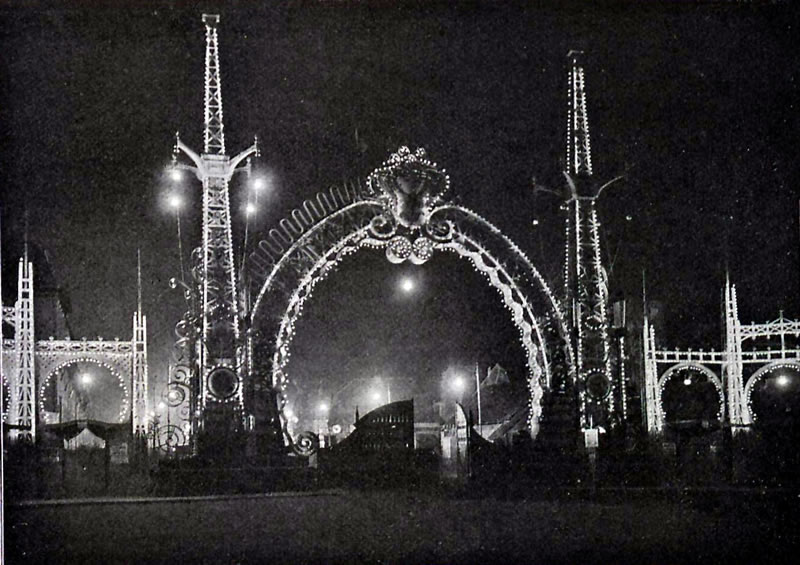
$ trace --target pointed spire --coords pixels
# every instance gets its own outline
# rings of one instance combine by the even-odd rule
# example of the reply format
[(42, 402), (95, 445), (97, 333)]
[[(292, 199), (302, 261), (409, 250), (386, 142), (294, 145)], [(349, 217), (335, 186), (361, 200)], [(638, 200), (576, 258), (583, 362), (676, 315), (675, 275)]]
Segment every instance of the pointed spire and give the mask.
[(355, 423), (357, 424), (360, 419), (359, 410), (358, 406), (356, 404), (355, 413)]
[(648, 318), (647, 306), (646, 283), (646, 272), (643, 268), (642, 273), (642, 293), (643, 315), (645, 320), (649, 319)]
[(137, 311), (140, 315), (142, 312), (142, 287), (141, 264), (141, 252), (140, 248), (137, 248)]
[(24, 260), (27, 265), (28, 259), (28, 253), (29, 231), (29, 212), (26, 207), (24, 214)]
[(206, 31), (205, 76), (205, 96), (204, 153), (225, 155), (225, 144), (223, 126), (223, 114), (217, 28), (219, 21), (219, 15), (203, 14), (202, 19), (205, 25)]
[(566, 171), (570, 176), (592, 176), (591, 149), (583, 61), (584, 52), (572, 50), (567, 54), (569, 69), (568, 94), (568, 109)]

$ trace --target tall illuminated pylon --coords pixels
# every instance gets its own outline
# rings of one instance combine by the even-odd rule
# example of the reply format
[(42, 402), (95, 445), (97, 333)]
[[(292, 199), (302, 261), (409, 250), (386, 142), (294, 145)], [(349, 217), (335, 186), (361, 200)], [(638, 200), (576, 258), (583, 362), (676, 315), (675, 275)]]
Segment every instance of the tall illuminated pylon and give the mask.
[(608, 295), (606, 274), (602, 263), (596, 202), (602, 191), (609, 183), (599, 186), (593, 181), (592, 161), (584, 70), (582, 59), (583, 52), (571, 50), (568, 54), (568, 115), (565, 177), (567, 182), (567, 207), (568, 211), (565, 270), (564, 274), (566, 305), (569, 310), (573, 344), (576, 355), (576, 369), (581, 427), (585, 429), (598, 426), (609, 426), (619, 392), (614, 390), (610, 352), (608, 313)]
[(177, 137), (174, 157), (183, 152), (195, 165), (189, 166), (174, 162), (173, 168), (191, 170), (203, 184), (202, 244), (193, 254), (195, 279), (194, 284), (200, 298), (199, 302), (201, 325), (195, 347), (198, 374), (196, 407), (201, 428), (211, 425), (211, 420), (218, 422), (232, 408), (240, 413), (243, 403), (242, 370), (239, 347), (240, 327), (237, 297), (237, 284), (233, 248), (229, 191), (228, 184), (234, 173), (249, 170), (249, 166), (237, 167), (247, 158), (258, 153), (257, 138), (253, 145), (232, 158), (226, 155), (218, 40), (219, 15), (204, 14), (202, 18), (206, 31), (204, 113), (204, 152), (198, 156)]

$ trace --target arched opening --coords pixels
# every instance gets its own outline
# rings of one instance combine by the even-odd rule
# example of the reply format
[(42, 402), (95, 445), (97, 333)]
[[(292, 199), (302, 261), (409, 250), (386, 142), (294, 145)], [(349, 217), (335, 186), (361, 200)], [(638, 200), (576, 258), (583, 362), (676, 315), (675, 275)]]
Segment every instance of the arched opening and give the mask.
[(64, 362), (56, 367), (45, 377), (38, 391), (40, 417), (46, 425), (78, 420), (93, 420), (109, 423), (122, 423), (128, 418), (130, 409), (129, 392), (121, 375), (112, 365), (88, 357)]
[[(279, 391), (278, 406), (286, 440), (292, 441), (286, 425), (299, 417), (287, 403), (293, 385), (288, 369), (296, 326), (316, 286), (341, 266), (343, 259), (353, 253), (371, 248), (383, 249), (388, 262), (395, 265), (418, 266), (435, 261), (442, 251), (452, 252), (465, 259), (499, 292), (508, 314), (516, 328), (525, 354), (527, 374), (527, 423), (531, 436), (537, 435), (544, 390), (569, 386), (574, 376), (574, 364), (563, 312), (542, 276), (523, 252), (495, 226), (469, 209), (444, 202), (442, 196), (449, 189), (449, 177), (426, 158), (424, 150), (413, 152), (402, 146), (384, 165), (369, 176), (366, 190), (331, 191), (306, 202), (268, 234), (251, 257), (254, 299), (250, 317), (248, 356), (252, 399), (258, 397), (257, 391), (272, 387)], [(251, 404), (245, 408), (255, 415), (259, 407)], [(261, 414), (273, 424), (277, 417)]]
[(665, 424), (673, 429), (694, 430), (705, 430), (718, 429), (722, 421), (724, 405), (720, 380), (706, 368), (693, 365), (685, 365), (670, 369), (661, 379), (661, 399)]
[(366, 250), (343, 259), (336, 274), (315, 287), (314, 295), (305, 302), (303, 316), (296, 321), (291, 356), (284, 370), (289, 383), (287, 392), (291, 435), (306, 429), (330, 434), (334, 440), (347, 434), (354, 423), (356, 408), (361, 415), (390, 401), (414, 399), (415, 421), (430, 424), (453, 416), (456, 400), (472, 411), (477, 423), (478, 409), (475, 372), (478, 363), (481, 381), (486, 381), (488, 368), (498, 363), (506, 372), (507, 378), (483, 383), (481, 413), (484, 423), (496, 423), (517, 410), (528, 410), (527, 356), (516, 327), (496, 289), (486, 283), (485, 278), (454, 253), (446, 253), (422, 265), (398, 265), (387, 262), (383, 253)]
[(757, 426), (776, 432), (783, 430), (787, 432), (800, 429), (800, 365), (790, 363), (773, 365), (760, 370), (751, 378), (752, 382), (747, 386), (748, 402), (753, 419)]

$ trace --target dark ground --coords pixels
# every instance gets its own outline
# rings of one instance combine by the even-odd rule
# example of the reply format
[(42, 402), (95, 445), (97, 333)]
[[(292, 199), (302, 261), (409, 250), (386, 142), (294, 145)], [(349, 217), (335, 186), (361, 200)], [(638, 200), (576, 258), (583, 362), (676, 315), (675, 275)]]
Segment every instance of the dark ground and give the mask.
[(15, 507), (7, 509), (8, 563), (443, 563), (636, 563), (640, 564), (717, 563), (787, 563), (798, 548), (797, 492), (764, 492), (750, 490), (686, 494), (633, 496), (609, 491), (599, 492), (591, 500), (586, 493), (562, 491), (556, 496), (537, 496), (529, 501), (392, 491), (348, 492), (310, 496), (285, 496), (196, 501)]

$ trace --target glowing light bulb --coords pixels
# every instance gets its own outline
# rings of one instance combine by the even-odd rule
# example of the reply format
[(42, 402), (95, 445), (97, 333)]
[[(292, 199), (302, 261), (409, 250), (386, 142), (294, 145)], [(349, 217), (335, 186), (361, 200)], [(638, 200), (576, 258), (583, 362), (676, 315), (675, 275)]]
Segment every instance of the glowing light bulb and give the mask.
[(174, 209), (179, 209), (182, 205), (182, 200), (180, 196), (176, 194), (174, 194), (169, 197), (169, 206)]
[(181, 170), (177, 168), (171, 168), (169, 171), (169, 176), (172, 181), (177, 181), (175, 182), (182, 180), (183, 176), (183, 174)]
[(412, 292), (415, 288), (415, 284), (413, 280), (409, 277), (404, 277), (400, 282), (400, 287), (403, 292), (408, 293)]
[(266, 181), (261, 177), (256, 177), (252, 182), (252, 186), (254, 190), (259, 191), (263, 190), (266, 186)]
[(781, 387), (785, 387), (789, 385), (790, 381), (789, 377), (785, 375), (779, 375), (776, 380), (776, 384)]
[(249, 216), (254, 214), (257, 210), (257, 208), (254, 203), (248, 203), (245, 209), (245, 213)]

